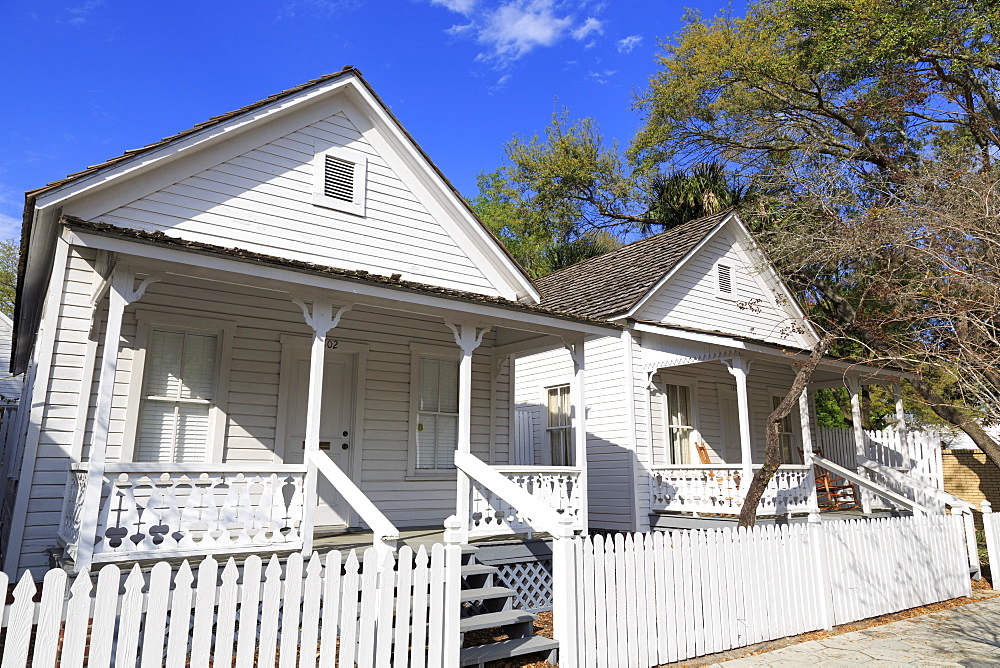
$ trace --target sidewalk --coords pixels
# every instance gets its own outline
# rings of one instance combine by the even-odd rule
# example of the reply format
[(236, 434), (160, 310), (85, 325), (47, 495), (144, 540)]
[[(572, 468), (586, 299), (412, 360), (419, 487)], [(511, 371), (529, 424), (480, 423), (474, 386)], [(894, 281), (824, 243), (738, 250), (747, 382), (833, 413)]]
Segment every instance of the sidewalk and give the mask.
[(756, 668), (804, 666), (838, 666), (865, 665), (889, 667), (902, 666), (948, 666), (983, 667), (1000, 665), (1000, 596), (956, 608), (818, 640), (809, 641), (753, 656), (713, 664), (722, 668)]

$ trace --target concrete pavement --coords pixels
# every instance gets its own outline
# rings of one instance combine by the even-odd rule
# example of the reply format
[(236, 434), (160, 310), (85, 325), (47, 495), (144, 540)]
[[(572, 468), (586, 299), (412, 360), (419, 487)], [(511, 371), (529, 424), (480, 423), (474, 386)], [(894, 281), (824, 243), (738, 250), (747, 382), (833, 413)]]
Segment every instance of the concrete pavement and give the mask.
[(826, 667), (864, 665), (891, 668), (898, 666), (952, 666), (975, 667), (1000, 666), (1000, 596), (956, 608), (818, 640), (800, 643), (757, 655), (713, 664), (722, 668), (786, 668), (794, 666), (821, 666)]

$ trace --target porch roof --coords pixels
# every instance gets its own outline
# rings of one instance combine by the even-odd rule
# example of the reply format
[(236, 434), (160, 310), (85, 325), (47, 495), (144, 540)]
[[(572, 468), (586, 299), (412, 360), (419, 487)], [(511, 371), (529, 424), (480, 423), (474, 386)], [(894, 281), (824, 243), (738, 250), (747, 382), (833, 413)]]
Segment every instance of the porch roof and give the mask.
[(401, 279), (395, 275), (388, 277), (361, 270), (353, 270), (321, 265), (264, 254), (234, 247), (226, 247), (168, 236), (162, 232), (150, 232), (79, 219), (71, 216), (62, 216), (59, 222), (67, 228), (94, 235), (176, 249), (199, 254), (216, 256), (241, 262), (279, 268), (388, 289), (478, 304), (551, 317), (565, 321), (604, 329), (620, 330), (623, 326), (604, 320), (565, 312), (554, 309), (492, 296), (440, 287)]

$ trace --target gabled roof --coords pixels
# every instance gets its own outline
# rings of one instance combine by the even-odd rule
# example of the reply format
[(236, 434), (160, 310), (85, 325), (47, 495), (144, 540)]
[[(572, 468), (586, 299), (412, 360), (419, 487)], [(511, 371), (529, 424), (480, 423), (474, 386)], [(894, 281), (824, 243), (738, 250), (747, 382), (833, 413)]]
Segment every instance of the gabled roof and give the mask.
[(604, 318), (625, 313), (629, 310), (708, 236), (728, 219), (732, 211), (722, 213), (688, 222), (672, 229), (634, 242), (602, 255), (575, 264), (535, 280), (535, 284), (542, 294), (541, 306), (590, 318)]

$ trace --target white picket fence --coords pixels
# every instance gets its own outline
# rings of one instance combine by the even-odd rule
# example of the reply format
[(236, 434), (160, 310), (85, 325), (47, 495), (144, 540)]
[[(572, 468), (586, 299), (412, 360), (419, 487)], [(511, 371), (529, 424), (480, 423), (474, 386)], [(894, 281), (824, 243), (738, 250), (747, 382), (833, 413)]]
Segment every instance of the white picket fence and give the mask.
[(991, 583), (995, 589), (1000, 588), (1000, 513), (993, 513), (990, 502), (983, 500), (981, 504), (982, 517), (991, 575)]
[(944, 515), (873, 520), (858, 520), (732, 529), (572, 538), (572, 550), (556, 550), (554, 569), (567, 568), (571, 573), (565, 602), (556, 601), (554, 614), (572, 617), (556, 622), (566, 635), (559, 638), (561, 657), (573, 666), (653, 666), (700, 656), (965, 595), (971, 594), (961, 516)]
[[(145, 574), (137, 565), (125, 574), (115, 565), (103, 566), (96, 578), (96, 590), (89, 571), (76, 576), (66, 597), (67, 573), (59, 568), (46, 573), (39, 602), (33, 602), (37, 589), (29, 572), (19, 580), (3, 619), (6, 631), (0, 664), (5, 668), (23, 668), (30, 658), (32, 668), (108, 668), (183, 668), (234, 667), (325, 668), (334, 666), (435, 668), (458, 663), (460, 546), (436, 544), (429, 552), (422, 547), (415, 554), (408, 546), (399, 549), (397, 568), (393, 555), (370, 547), (361, 558), (352, 550), (344, 560), (337, 550), (304, 562), (300, 554), (292, 554), (283, 565), (275, 556), (265, 563), (255, 555), (238, 564), (232, 558), (223, 566), (210, 557), (193, 566), (186, 560), (176, 570), (163, 560)], [(7, 577), (0, 573), (0, 591), (7, 591)]]

